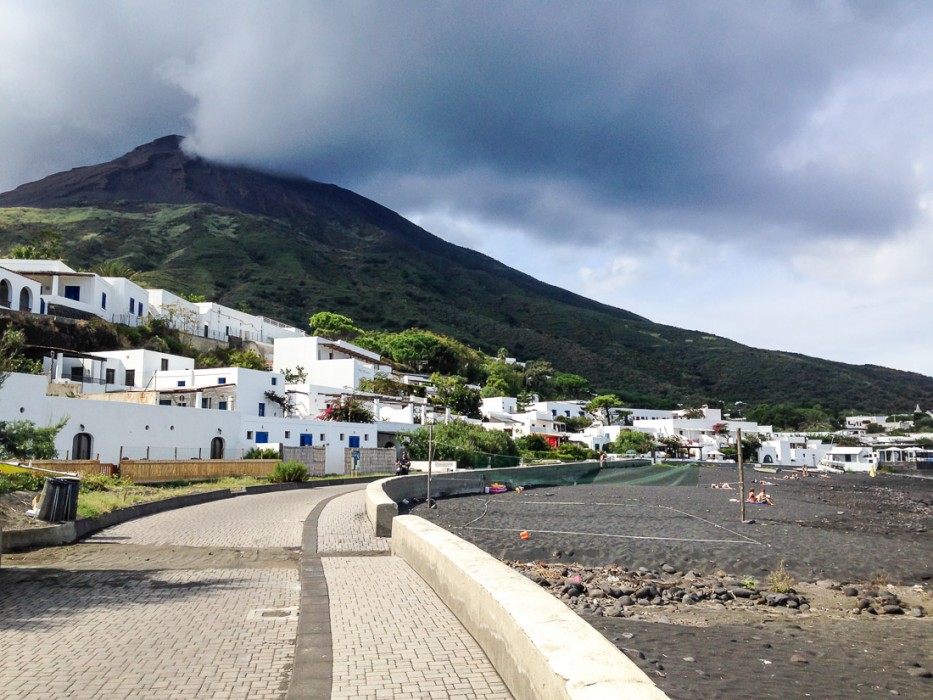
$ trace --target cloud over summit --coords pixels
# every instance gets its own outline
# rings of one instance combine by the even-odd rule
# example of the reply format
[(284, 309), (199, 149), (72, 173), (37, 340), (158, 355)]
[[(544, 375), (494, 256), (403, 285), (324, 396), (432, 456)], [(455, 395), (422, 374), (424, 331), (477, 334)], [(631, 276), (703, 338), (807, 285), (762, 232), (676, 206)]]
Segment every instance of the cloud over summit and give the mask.
[[(188, 146), (206, 157), (298, 174), (348, 187), (416, 219), (438, 235), (481, 250), (538, 277), (673, 325), (707, 329), (748, 343), (847, 360), (933, 371), (920, 355), (929, 338), (911, 332), (893, 350), (855, 330), (879, 290), (847, 281), (847, 293), (827, 293), (820, 264), (831, 250), (831, 270), (858, 269), (862, 275), (894, 280), (903, 260), (929, 254), (932, 128), (926, 116), (933, 107), (933, 7), (921, 2), (628, 2), (452, 3), (308, 2), (96, 3), (93, 12), (72, 3), (11, 1), (0, 7), (0, 37), (9, 58), (0, 69), (0, 91), (10, 108), (0, 111), (0, 190), (81, 164), (109, 159), (165, 133), (186, 133)], [(923, 308), (911, 299), (888, 312), (894, 325), (909, 326)], [(799, 319), (811, 310), (834, 330), (801, 330)]]

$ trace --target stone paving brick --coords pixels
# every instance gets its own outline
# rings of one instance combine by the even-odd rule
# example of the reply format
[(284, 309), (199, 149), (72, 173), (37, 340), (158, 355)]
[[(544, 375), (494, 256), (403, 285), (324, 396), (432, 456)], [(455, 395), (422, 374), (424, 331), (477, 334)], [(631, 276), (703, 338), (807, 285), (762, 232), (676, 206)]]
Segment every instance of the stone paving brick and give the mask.
[(359, 490), (335, 498), (329, 502), (322, 512), (318, 520), (318, 553), (389, 552), (391, 547), (391, 538), (375, 537), (373, 528), (365, 510), (365, 490)]
[[(280, 700), (285, 697), (295, 653), (296, 616), (263, 617), (262, 610), (293, 610), (299, 605), (298, 567), (69, 570), (66, 557), (57, 568), (4, 568), (0, 575), (0, 694), (5, 700), (41, 697), (173, 699), (206, 698)], [(441, 601), (402, 560), (388, 556), (389, 538), (376, 538), (365, 514), (365, 494), (359, 486), (339, 486), (238, 497), (163, 513), (112, 527), (90, 538), (91, 542), (133, 546), (164, 545), (211, 548), (300, 548), (304, 521), (318, 503), (337, 494), (320, 513), (317, 541), (328, 583), (333, 639), (333, 698), (477, 698), (497, 700), (512, 698), (483, 653)]]
[(175, 545), (205, 547), (301, 547), (304, 520), (320, 501), (335, 494), (360, 489), (355, 485), (296, 490), (244, 496), (178, 509), (131, 521), (109, 528), (88, 538), (88, 542), (112, 542), (130, 544)]
[[(46, 697), (65, 698), (154, 698), (284, 698), (294, 653), (296, 616), (262, 617), (256, 610), (297, 608), (300, 600), (297, 567), (157, 570), (67, 570), (67, 558), (56, 569), (2, 568), (0, 574), (0, 695), (6, 700)], [(139, 545), (155, 544), (200, 547), (300, 547), (303, 522), (320, 501), (359, 486), (339, 486), (246, 496), (170, 511), (109, 528), (91, 538), (94, 542)]]
[(504, 700), (512, 697), (482, 650), (438, 597), (403, 560), (396, 557), (325, 557), (323, 562), (330, 600), (334, 674), (333, 700), (392, 697), (432, 699), (452, 696)]
[[(103, 698), (134, 698), (199, 697), (203, 687), (214, 697), (247, 697), (251, 688), (276, 690), (288, 671), (295, 632), (295, 618), (250, 618), (252, 609), (296, 606), (298, 596), (291, 585), (298, 572), (287, 570), (142, 571), (138, 585), (126, 590), (109, 571), (79, 571), (39, 575), (33, 570), (13, 569), (3, 571), (3, 586), (0, 590), (0, 687), (5, 700), (40, 697)], [(272, 647), (285, 651), (272, 662), (261, 654)], [(171, 598), (162, 595), (167, 586), (174, 592)], [(31, 685), (18, 682), (25, 678), (36, 682)]]

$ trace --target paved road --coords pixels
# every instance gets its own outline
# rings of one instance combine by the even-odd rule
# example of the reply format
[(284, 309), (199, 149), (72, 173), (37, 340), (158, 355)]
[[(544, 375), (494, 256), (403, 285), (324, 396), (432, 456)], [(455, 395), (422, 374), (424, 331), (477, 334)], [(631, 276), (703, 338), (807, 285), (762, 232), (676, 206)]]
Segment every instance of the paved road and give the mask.
[(295, 664), (306, 663), (305, 654), (295, 652), (301, 582), (299, 555), (306, 517), (317, 508), (317, 541), (329, 593), (333, 660), (334, 698), (428, 697), (510, 697), (480, 650), (439, 600), (401, 560), (388, 556), (388, 540), (373, 537), (363, 510), (362, 491), (356, 486), (337, 486), (240, 497), (168, 512), (112, 527), (79, 544), (23, 555), (6, 555), (0, 577), (0, 695), (7, 700), (41, 697), (72, 698), (286, 698)]

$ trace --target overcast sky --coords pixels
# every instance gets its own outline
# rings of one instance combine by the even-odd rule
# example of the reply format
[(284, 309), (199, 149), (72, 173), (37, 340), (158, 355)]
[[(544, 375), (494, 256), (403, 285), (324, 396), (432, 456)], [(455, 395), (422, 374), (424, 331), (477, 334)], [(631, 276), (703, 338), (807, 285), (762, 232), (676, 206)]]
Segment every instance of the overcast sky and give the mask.
[(933, 2), (857, 1), (501, 2), (237, 2), (103, 2), (3, 0), (0, 9), (0, 191), (76, 166), (103, 162), (165, 134), (185, 134), (188, 148), (206, 157), (301, 175), (349, 188), (401, 213), (443, 239), (477, 250), (547, 282), (669, 325), (715, 333), (752, 346), (933, 374), (933, 227)]

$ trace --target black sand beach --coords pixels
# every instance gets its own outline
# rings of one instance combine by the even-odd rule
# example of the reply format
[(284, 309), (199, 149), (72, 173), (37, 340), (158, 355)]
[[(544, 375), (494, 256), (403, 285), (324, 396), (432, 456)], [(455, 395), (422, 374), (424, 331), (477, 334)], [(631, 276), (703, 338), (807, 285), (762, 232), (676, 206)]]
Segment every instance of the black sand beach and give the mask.
[[(432, 520), (545, 584), (545, 577), (557, 578), (553, 590), (643, 668), (671, 698), (933, 697), (933, 598), (933, 480), (885, 475), (849, 475), (793, 480), (747, 470), (746, 481), (766, 481), (775, 506), (747, 505), (745, 524), (739, 518), (738, 490), (713, 489), (711, 484), (737, 480), (736, 467), (700, 467), (692, 486), (660, 486), (586, 484), (441, 500), (434, 511), (418, 505), (411, 512)], [(783, 562), (802, 604), (792, 608), (765, 604), (770, 576)], [(634, 582), (639, 586), (650, 582), (676, 596), (650, 604), (618, 597), (611, 587)], [(686, 604), (679, 600), (682, 591), (699, 590), (701, 581), (720, 591), (755, 588), (752, 599), (726, 593)], [(587, 594), (562, 584), (582, 574)]]

